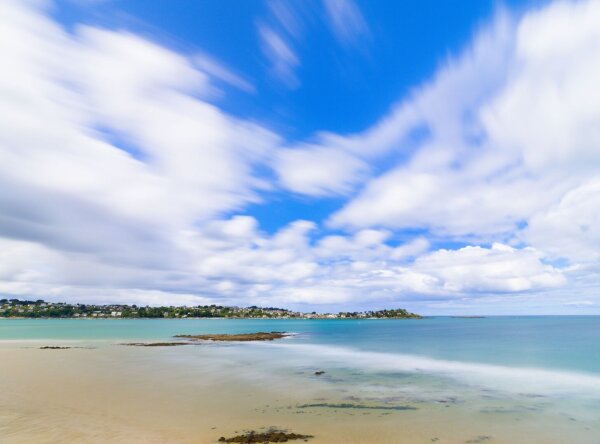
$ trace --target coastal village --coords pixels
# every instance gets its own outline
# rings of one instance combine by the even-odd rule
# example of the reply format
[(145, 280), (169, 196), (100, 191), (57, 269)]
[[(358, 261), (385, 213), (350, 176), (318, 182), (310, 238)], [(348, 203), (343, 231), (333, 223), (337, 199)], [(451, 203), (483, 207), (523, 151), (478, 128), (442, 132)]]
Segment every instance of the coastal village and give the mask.
[(108, 305), (80, 304), (72, 304), (60, 302), (47, 302), (41, 299), (33, 301), (13, 299), (0, 299), (0, 317), (25, 318), (261, 318), (292, 319), (359, 319), (382, 318), (407, 318), (418, 319), (422, 316), (409, 312), (404, 309), (395, 309), (359, 312), (319, 313), (314, 312), (308, 313), (272, 307), (259, 307), (255, 306), (245, 307), (210, 305), (189, 307), (183, 306), (162, 306), (158, 307), (116, 304)]

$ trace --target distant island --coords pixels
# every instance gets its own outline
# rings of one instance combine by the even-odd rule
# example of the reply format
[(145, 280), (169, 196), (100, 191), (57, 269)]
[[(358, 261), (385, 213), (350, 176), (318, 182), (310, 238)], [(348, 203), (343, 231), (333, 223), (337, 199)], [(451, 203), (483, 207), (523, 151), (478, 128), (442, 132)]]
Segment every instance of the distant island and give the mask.
[(252, 306), (248, 307), (243, 307), (211, 305), (187, 307), (183, 306), (166, 306), (156, 307), (118, 304), (106, 305), (56, 303), (39, 300), (32, 301), (13, 299), (0, 299), (0, 317), (15, 318), (148, 318), (253, 318), (280, 319), (419, 319), (423, 317), (403, 309), (390, 309), (374, 311), (328, 313), (322, 314), (314, 312), (308, 313), (293, 311), (281, 308)]

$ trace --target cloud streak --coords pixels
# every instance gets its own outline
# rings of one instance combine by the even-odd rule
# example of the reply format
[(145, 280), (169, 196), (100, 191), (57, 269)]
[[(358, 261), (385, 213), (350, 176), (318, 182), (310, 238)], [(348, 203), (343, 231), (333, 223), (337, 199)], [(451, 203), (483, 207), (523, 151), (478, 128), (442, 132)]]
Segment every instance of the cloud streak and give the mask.
[(271, 73), (280, 81), (290, 89), (295, 89), (301, 84), (295, 72), (300, 65), (300, 60), (285, 37), (268, 25), (258, 24), (258, 32), (260, 37), (262, 50), (269, 63)]
[(362, 38), (369, 37), (370, 33), (369, 28), (359, 8), (353, 0), (323, 0), (323, 3), (326, 15), (326, 20), (331, 30), (338, 41), (346, 47), (350, 47), (358, 43)]

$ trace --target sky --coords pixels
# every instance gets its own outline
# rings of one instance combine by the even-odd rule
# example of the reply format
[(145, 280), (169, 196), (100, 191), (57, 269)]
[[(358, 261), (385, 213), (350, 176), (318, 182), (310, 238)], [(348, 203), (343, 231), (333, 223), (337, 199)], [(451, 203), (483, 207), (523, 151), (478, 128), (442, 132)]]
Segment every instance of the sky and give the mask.
[(524, 0), (410, 1), (308, 0), (304, 1), (208, 0), (1, 0), (0, 11), (0, 297), (90, 303), (262, 305), (321, 312), (402, 307), (424, 314), (600, 314), (600, 1), (532, 1)]

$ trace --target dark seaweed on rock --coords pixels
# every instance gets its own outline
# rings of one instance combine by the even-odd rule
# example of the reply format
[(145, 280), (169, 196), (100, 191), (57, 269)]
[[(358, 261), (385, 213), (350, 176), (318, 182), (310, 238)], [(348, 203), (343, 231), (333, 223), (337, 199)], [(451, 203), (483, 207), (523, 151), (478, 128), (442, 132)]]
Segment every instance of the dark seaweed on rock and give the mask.
[(270, 341), (276, 339), (280, 339), (289, 336), (290, 333), (273, 331), (274, 332), (261, 332), (237, 334), (211, 334), (189, 335), (176, 335), (175, 338), (182, 338), (196, 340), (219, 341)]
[(305, 441), (313, 437), (312, 435), (305, 435), (293, 433), (288, 433), (277, 429), (273, 429), (266, 432), (259, 433), (254, 431), (251, 431), (234, 437), (228, 438), (223, 437), (219, 438), (218, 442), (235, 443), (260, 443), (283, 442), (287, 442), (291, 440), (303, 440)]

